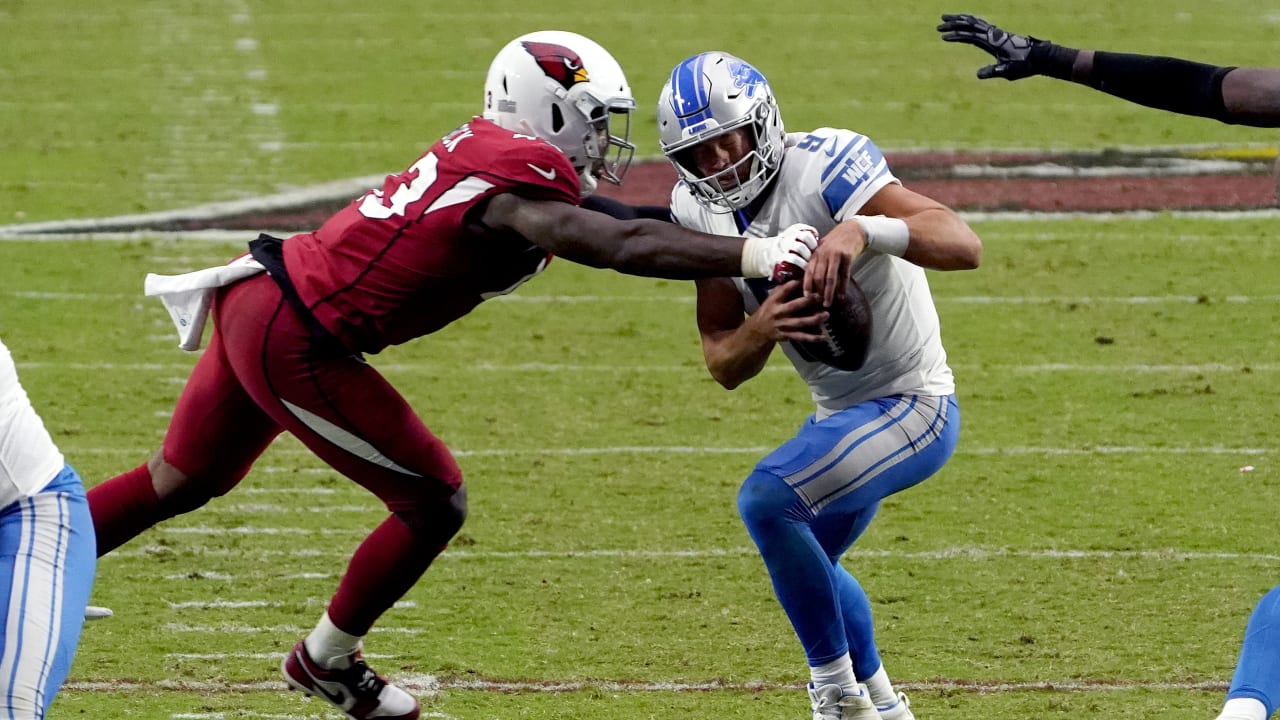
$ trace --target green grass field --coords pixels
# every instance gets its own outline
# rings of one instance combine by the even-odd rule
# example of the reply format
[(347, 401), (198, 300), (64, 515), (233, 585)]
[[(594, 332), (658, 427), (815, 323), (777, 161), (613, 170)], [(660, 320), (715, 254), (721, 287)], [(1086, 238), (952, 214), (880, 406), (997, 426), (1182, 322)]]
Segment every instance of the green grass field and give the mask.
[[(979, 223), (988, 264), (976, 273), (932, 275), (965, 415), (961, 449), (939, 476), (890, 500), (847, 561), (873, 597), (887, 667), (912, 694), (918, 717), (942, 720), (1035, 716), (1212, 717), (1232, 666), (1248, 610), (1278, 576), (1273, 514), (1280, 492), (1274, 445), (1277, 298), (1264, 270), (1280, 259), (1277, 221), (1166, 219)], [(736, 486), (758, 456), (788, 436), (809, 409), (804, 390), (778, 356), (764, 375), (732, 394), (718, 388), (701, 368), (689, 286), (556, 264), (545, 276), (425, 341), (391, 349), (375, 361), (456, 451), (471, 483), (473, 514), (460, 539), (368, 641), (377, 666), (417, 688), (438, 718), (531, 718), (804, 717), (804, 663), (733, 508)], [(337, 717), (281, 689), (277, 659), (319, 616), (352, 547), (382, 516), (375, 501), (288, 440), (269, 451), (241, 488), (198, 513), (175, 520), (102, 560), (94, 602), (115, 608), (117, 617), (87, 625), (73, 674), (51, 717)], [(137, 297), (142, 273), (202, 267), (236, 252), (236, 245), (155, 238), (147, 241), (7, 242), (0, 272), (0, 330), (50, 428), (90, 484), (141, 461), (157, 442), (192, 357), (177, 351), (161, 306)]]
[[(890, 500), (846, 561), (872, 597), (884, 661), (922, 720), (1109, 717), (1207, 720), (1217, 712), (1251, 606), (1280, 576), (1274, 509), (1280, 501), (1277, 422), (1280, 219), (1166, 217), (975, 222), (987, 248), (980, 271), (931, 275), (965, 419), (959, 451), (939, 476)], [(940, 12), (975, 11), (1012, 29), (1071, 44), (1182, 55), (1227, 65), (1280, 64), (1275, 52), (1280, 5), (1239, 0), (1110, 2), (822, 3), (788, 8), (756, 0), (548, 7), (496, 0), (470, 10), (441, 3), (229, 2), (81, 4), (16, 0), (0, 3), (0, 224), (168, 210), (402, 168), (439, 135), (478, 110), (485, 68), (497, 48), (522, 31), (558, 27), (587, 33), (612, 50), (626, 68), (641, 106), (634, 132), (644, 154), (656, 152), (652, 107), (671, 64), (708, 47), (741, 53), (769, 76), (791, 129), (837, 124), (867, 133), (883, 148), (1062, 148), (1275, 142), (1275, 134), (1163, 114), (1050, 80), (978, 83), (979, 50), (941, 44), (932, 29)], [(758, 457), (789, 436), (811, 408), (804, 388), (778, 355), (760, 378), (729, 394), (702, 367), (689, 284), (623, 277), (558, 262), (542, 277), (432, 337), (373, 358), (457, 453), (471, 487), (472, 517), (451, 549), (368, 639), (371, 662), (418, 693), (428, 718), (531, 720), (806, 717), (804, 659), (733, 508), (737, 485)], [(375, 500), (286, 439), (270, 450), (240, 489), (197, 513), (170, 522), (102, 560), (93, 600), (118, 615), (86, 626), (71, 678), (49, 719), (217, 720), (222, 718), (337, 719), (326, 706), (283, 691), (279, 657), (317, 620), (353, 547), (383, 517)], [(53, 435), (90, 485), (142, 462), (157, 444), (194, 356), (180, 353), (161, 304), (141, 297), (142, 274), (203, 268), (243, 251), (243, 244), (156, 236), (143, 239), (0, 240), (0, 332)]]
[(9, 0), (0, 11), (0, 223), (160, 210), (281, 190), (320, 181), (400, 171), (441, 134), (480, 110), (484, 74), (495, 52), (509, 39), (533, 29), (560, 28), (587, 33), (612, 51), (626, 69), (640, 107), (634, 134), (644, 155), (657, 153), (653, 107), (670, 68), (686, 56), (711, 48), (739, 53), (770, 77), (792, 130), (833, 124), (867, 133), (884, 149), (976, 147), (1063, 148), (1222, 142), (1275, 142), (1275, 133), (1231, 127), (1133, 106), (1080, 87), (1044, 80), (979, 82), (973, 75), (986, 56), (974, 48), (943, 44), (934, 29), (941, 12), (976, 11), (1012, 29), (1067, 43), (1133, 51), (1181, 54), (1225, 65), (1274, 63), (1280, 4), (1255, 0), (1048, 1), (926, 0), (906, 5), (884, 0), (857, 3), (826, 1), (792, 7), (762, 0), (604, 2), (575, 10), (507, 0), (492, 0), (467, 11), (454, 3), (389, 0), (373, 6), (327, 1), (198, 0), (179, 8), (171, 3), (129, 0), (93, 6), (70, 2)]

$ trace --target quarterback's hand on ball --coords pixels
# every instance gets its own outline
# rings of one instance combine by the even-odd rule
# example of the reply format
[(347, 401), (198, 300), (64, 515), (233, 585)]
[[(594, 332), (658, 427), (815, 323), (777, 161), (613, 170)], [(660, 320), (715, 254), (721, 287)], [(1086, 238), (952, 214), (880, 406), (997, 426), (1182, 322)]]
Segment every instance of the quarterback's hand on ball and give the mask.
[(936, 27), (944, 41), (966, 43), (980, 48), (993, 56), (997, 62), (978, 69), (977, 75), (981, 80), (999, 77), (1011, 81), (1038, 74), (1030, 57), (1032, 48), (1048, 42), (1032, 37), (1012, 34), (977, 16), (966, 14), (943, 14), (942, 23)]
[(742, 277), (747, 278), (763, 277), (772, 278), (784, 267), (790, 267), (798, 271), (804, 270), (814, 249), (818, 243), (818, 233), (813, 227), (805, 224), (795, 224), (785, 229), (777, 236), (758, 238), (747, 238), (742, 251)]
[(804, 293), (820, 298), (824, 307), (830, 307), (845, 294), (853, 262), (866, 249), (866, 234), (860, 225), (852, 221), (846, 221), (838, 224), (824, 236), (810, 259), (804, 278)]
[(788, 341), (797, 342), (821, 341), (822, 337), (821, 323), (830, 315), (815, 300), (801, 292), (801, 281), (797, 278), (787, 280), (774, 287), (756, 311), (747, 317), (746, 324), (752, 326), (752, 330), (774, 342)]

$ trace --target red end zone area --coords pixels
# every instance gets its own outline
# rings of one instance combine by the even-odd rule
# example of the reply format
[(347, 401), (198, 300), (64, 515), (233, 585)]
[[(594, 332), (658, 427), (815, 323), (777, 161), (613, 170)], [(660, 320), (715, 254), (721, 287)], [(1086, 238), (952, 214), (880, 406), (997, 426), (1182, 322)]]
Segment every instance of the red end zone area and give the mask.
[[(887, 163), (904, 185), (962, 212), (1007, 213), (1113, 213), (1131, 211), (1192, 210), (1230, 211), (1276, 208), (1271, 167), (1276, 155), (1274, 148), (1234, 147), (1180, 148), (1092, 151), (1088, 152), (1013, 151), (965, 152), (886, 152)], [(74, 232), (231, 230), (293, 232), (311, 231), (381, 178), (352, 178), (277, 195), (142, 215), (0, 226), (0, 235), (60, 234)], [(676, 173), (665, 160), (635, 162), (621, 187), (600, 183), (600, 194), (642, 205), (667, 205)]]
[[(1095, 153), (1043, 153), (1021, 152), (958, 153), (885, 153), (890, 167), (906, 186), (961, 211), (1102, 212), (1178, 209), (1254, 209), (1275, 207), (1270, 157), (1261, 153), (1255, 157), (1226, 157), (1226, 152), (1198, 151), (1137, 152), (1106, 151)], [(622, 188), (602, 184), (600, 193), (636, 204), (666, 204), (676, 174), (666, 162), (644, 162), (632, 167)]]
[[(1172, 149), (1068, 153), (1056, 152), (911, 152), (885, 153), (890, 167), (906, 186), (960, 211), (1005, 212), (1119, 212), (1141, 210), (1246, 210), (1276, 207), (1271, 169), (1274, 151), (1243, 149)], [(633, 164), (621, 187), (601, 183), (600, 194), (635, 204), (666, 205), (676, 173), (666, 161), (646, 161)], [(302, 208), (297, 212), (224, 219), (217, 227), (302, 229), (314, 227), (336, 208), (331, 205)]]

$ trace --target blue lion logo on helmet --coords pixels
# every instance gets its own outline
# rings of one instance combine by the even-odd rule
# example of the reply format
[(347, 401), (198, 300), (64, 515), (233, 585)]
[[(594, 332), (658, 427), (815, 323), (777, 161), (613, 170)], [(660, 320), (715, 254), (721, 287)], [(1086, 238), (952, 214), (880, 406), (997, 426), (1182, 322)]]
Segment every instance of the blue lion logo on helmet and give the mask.
[(748, 97), (754, 97), (757, 88), (768, 84), (763, 75), (755, 68), (744, 61), (739, 60), (729, 63), (729, 73), (735, 87), (745, 90)]

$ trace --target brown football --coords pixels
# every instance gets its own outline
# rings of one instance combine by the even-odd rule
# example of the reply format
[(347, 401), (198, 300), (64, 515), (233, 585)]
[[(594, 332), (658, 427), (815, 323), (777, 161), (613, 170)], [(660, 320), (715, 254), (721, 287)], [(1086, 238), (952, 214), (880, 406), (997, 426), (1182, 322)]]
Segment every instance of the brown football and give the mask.
[[(802, 357), (846, 371), (856, 371), (862, 367), (867, 357), (872, 330), (872, 319), (871, 308), (863, 291), (854, 279), (850, 277), (843, 297), (837, 299), (829, 310), (828, 318), (822, 325), (823, 340), (819, 341), (792, 343)], [(775, 282), (784, 282), (794, 277), (802, 277), (802, 273), (779, 272), (775, 278)]]

